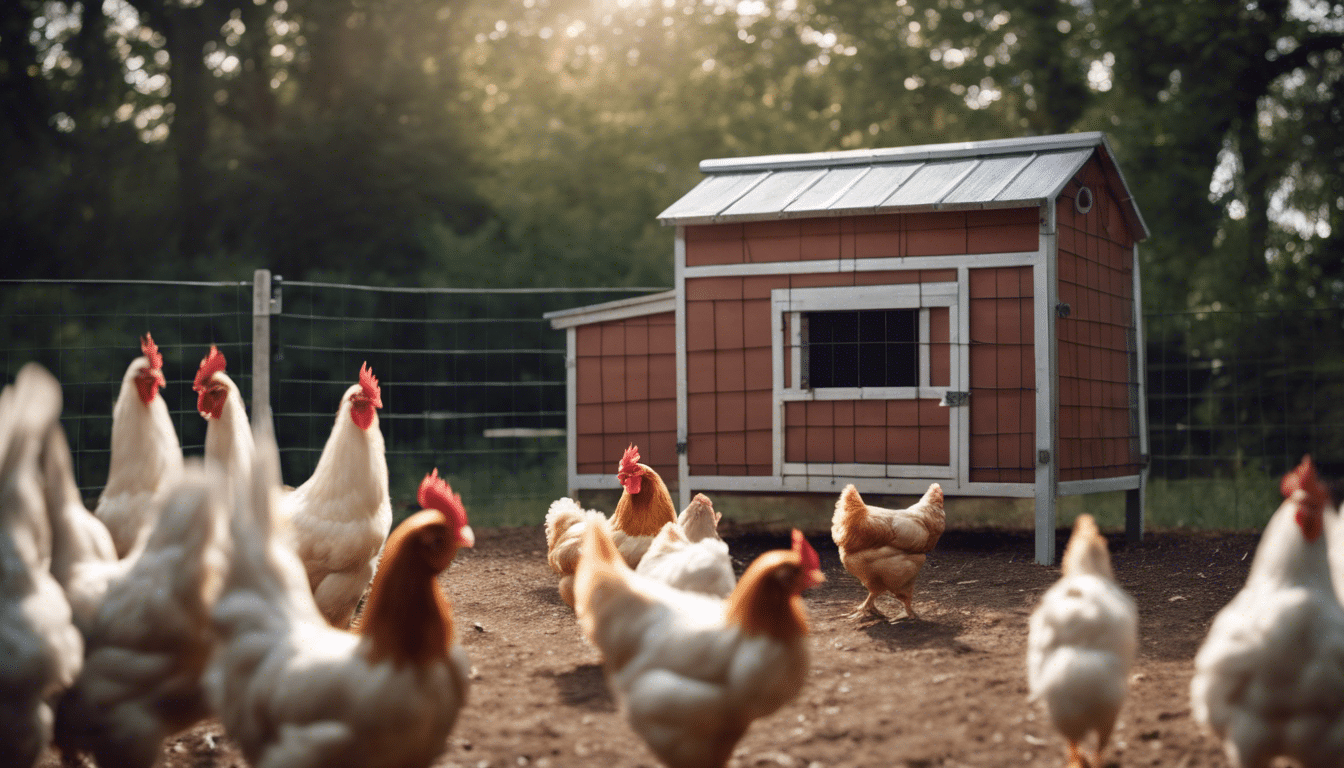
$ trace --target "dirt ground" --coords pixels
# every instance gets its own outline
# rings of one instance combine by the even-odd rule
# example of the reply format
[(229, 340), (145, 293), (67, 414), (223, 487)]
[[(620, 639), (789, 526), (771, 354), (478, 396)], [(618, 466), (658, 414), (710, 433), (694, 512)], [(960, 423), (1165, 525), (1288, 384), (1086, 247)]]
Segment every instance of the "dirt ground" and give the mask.
[[(1063, 745), (1041, 713), (1027, 704), (1024, 662), (1027, 617), (1041, 594), (1058, 576), (1058, 569), (1034, 565), (1030, 531), (952, 530), (945, 534), (922, 571), (914, 600), (919, 620), (861, 624), (846, 618), (866, 592), (842, 567), (827, 530), (808, 536), (820, 554), (828, 581), (805, 594), (812, 624), (811, 680), (798, 699), (751, 726), (732, 760), (733, 767), (838, 768), (845, 766), (1062, 766)], [(560, 601), (544, 556), (545, 541), (540, 526), (479, 531), (476, 549), (463, 551), (445, 578), (461, 641), (477, 669), (470, 698), (436, 767), (499, 768), (506, 766), (658, 767), (657, 760), (621, 719), (604, 684), (598, 653), (581, 639), (572, 611)], [(1111, 543), (1118, 580), (1139, 602), (1142, 647), (1127, 701), (1108, 756), (1109, 766), (1227, 766), (1217, 746), (1191, 721), (1188, 694), (1193, 658), (1213, 615), (1242, 585), (1258, 538), (1252, 534), (1158, 532), (1132, 548), (1113, 535)], [(246, 765), (217, 722), (207, 722), (167, 742), (164, 763), (169, 768), (217, 768)], [(788, 545), (787, 532), (727, 527), (722, 530), (740, 570), (762, 551)], [(48, 757), (40, 765), (55, 768), (60, 761)], [(883, 603), (882, 608), (899, 614), (897, 603)], [(1058, 532), (1061, 548), (1069, 532)]]

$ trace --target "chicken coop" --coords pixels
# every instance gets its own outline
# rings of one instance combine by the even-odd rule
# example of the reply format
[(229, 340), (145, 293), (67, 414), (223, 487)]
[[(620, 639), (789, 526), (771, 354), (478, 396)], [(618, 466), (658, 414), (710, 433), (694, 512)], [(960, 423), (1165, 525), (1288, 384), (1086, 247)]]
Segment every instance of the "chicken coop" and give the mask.
[(659, 215), (660, 223), (675, 227), (675, 288), (664, 293), (546, 314), (552, 325), (568, 334), (568, 483), (571, 491), (615, 487), (614, 467), (626, 445), (634, 442), (686, 505), (693, 492), (837, 493), (850, 482), (865, 494), (921, 495), (935, 481), (951, 496), (1035, 498), (1036, 561), (1054, 561), (1057, 498), (1063, 495), (1126, 491), (1126, 531), (1133, 540), (1142, 535), (1147, 452), (1138, 244), (1149, 234), (1104, 134), (1094, 132), (939, 145), (707, 160), (700, 164), (703, 180)]

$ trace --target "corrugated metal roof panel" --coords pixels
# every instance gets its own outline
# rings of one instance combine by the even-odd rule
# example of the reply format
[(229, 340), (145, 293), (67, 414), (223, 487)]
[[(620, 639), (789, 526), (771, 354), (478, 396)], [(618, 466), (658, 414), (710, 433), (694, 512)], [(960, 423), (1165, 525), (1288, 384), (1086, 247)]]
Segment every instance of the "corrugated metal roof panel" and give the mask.
[(951, 191), (953, 186), (981, 161), (974, 159), (928, 162), (891, 196), (881, 203), (885, 206), (913, 206), (937, 204)]
[(1033, 154), (986, 158), (941, 201), (945, 204), (977, 203), (995, 199), (997, 193), (1013, 180), (1034, 158)]
[(823, 169), (804, 169), (772, 172), (763, 180), (722, 211), (723, 216), (774, 214), (780, 212), (792, 201), (809, 187), (819, 177), (828, 173)]
[[(912, 147), (706, 160), (699, 165), (706, 179), (658, 216), (666, 224), (682, 224), (761, 220), (799, 216), (897, 212), (904, 209), (998, 207), (1033, 204), (1056, 197), (1068, 181), (1095, 154), (1111, 169), (1120, 188), (1125, 188), (1103, 134), (1097, 132)], [(1127, 189), (1122, 189), (1124, 214), (1142, 240), (1148, 234)]]
[(875, 208), (879, 205), (918, 170), (922, 163), (916, 162), (909, 164), (887, 164), (870, 166), (870, 171), (828, 207), (835, 211)]
[(1046, 199), (1053, 198), (1090, 157), (1093, 150), (1089, 149), (1038, 154), (1034, 161), (993, 198), (1000, 201), (1015, 200)]
[(789, 213), (822, 212), (831, 208), (831, 201), (843, 192), (861, 176), (868, 172), (870, 168), (865, 167), (848, 167), (829, 170), (815, 183), (784, 209)]
[(675, 219), (717, 216), (769, 173), (767, 172), (750, 172), (748, 173), (730, 173), (710, 175), (688, 193), (670, 206), (659, 215), (659, 219)]

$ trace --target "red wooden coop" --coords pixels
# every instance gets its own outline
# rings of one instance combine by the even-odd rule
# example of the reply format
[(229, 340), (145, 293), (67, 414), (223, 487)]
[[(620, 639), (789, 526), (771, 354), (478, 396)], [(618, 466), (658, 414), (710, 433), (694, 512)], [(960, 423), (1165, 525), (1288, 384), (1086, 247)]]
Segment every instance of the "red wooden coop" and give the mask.
[(1081, 133), (994, 141), (703, 161), (703, 181), (658, 216), (676, 229), (674, 290), (545, 315), (568, 339), (568, 469), (570, 490), (615, 488), (614, 466), (629, 442), (673, 485), (683, 507), (694, 492), (837, 493), (849, 482), (868, 494), (920, 494), (936, 480), (949, 496), (1034, 497), (1037, 562), (1054, 560), (1057, 497), (1126, 490), (1127, 532), (1141, 537), (1147, 445), (1137, 244), (1148, 232), (1103, 133)]

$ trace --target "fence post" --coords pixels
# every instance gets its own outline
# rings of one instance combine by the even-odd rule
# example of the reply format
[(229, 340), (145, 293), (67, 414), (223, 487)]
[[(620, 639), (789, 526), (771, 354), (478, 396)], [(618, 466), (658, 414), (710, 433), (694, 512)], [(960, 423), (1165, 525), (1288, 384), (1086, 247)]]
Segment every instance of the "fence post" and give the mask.
[(259, 269), (254, 272), (253, 288), (252, 327), (252, 424), (263, 422), (269, 423), (271, 418), (270, 397), (270, 357), (271, 275), (269, 270)]

